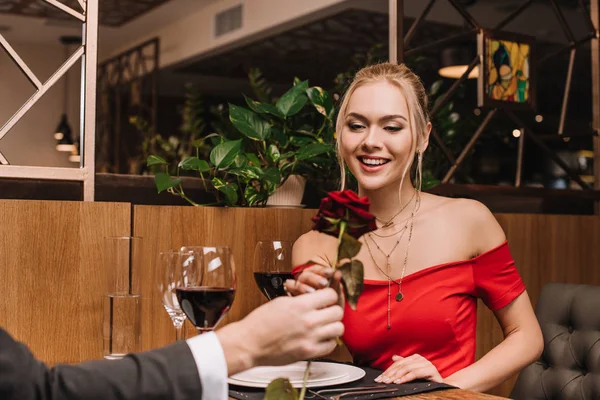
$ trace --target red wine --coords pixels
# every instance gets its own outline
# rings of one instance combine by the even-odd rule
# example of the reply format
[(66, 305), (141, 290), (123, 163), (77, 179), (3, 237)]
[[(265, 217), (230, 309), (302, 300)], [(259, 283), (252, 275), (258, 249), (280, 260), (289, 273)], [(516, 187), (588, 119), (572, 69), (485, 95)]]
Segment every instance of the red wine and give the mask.
[(257, 284), (262, 293), (270, 300), (276, 297), (281, 296), (285, 296), (287, 295), (284, 289), (284, 282), (288, 279), (294, 279), (293, 274), (286, 272), (255, 272), (254, 277)]
[(177, 298), (182, 309), (194, 326), (200, 330), (212, 330), (218, 323), (229, 309), (234, 299), (235, 293), (235, 289), (230, 288), (212, 287), (178, 287), (176, 290)]

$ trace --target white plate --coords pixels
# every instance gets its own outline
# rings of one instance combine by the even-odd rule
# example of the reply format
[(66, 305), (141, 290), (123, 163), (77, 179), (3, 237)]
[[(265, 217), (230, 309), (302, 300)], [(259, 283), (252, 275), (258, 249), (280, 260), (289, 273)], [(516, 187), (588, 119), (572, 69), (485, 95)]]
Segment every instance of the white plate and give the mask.
[[(271, 381), (278, 378), (288, 378), (295, 388), (301, 388), (306, 362), (302, 361), (284, 366), (276, 366), (257, 367), (232, 376), (228, 380), (229, 384), (246, 387), (266, 388)], [(334, 363), (320, 362), (312, 362), (310, 370), (309, 378), (307, 382), (307, 387), (318, 387), (338, 385), (355, 381), (362, 378), (365, 374), (364, 370), (350, 365)]]

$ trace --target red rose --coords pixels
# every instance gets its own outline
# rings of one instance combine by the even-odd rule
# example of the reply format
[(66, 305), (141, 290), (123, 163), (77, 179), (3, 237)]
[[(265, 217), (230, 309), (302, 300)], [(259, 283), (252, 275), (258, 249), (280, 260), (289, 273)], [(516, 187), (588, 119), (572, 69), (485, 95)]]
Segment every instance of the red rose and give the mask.
[(377, 229), (375, 218), (369, 211), (370, 204), (367, 197), (360, 198), (355, 192), (350, 190), (330, 192), (321, 202), (321, 206), (319, 212), (313, 219), (314, 224), (313, 229), (338, 238), (340, 230), (340, 221), (346, 221), (346, 232), (355, 238), (358, 238), (364, 234), (373, 230)]

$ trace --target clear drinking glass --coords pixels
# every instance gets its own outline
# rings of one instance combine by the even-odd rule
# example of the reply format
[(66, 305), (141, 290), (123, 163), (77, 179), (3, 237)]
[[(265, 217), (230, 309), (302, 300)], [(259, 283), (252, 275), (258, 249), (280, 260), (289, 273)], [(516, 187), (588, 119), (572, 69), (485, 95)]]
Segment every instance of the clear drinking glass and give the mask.
[(184, 337), (184, 331), (183, 327), (186, 317), (180, 306), (176, 292), (176, 287), (182, 286), (182, 266), (184, 254), (178, 251), (168, 251), (159, 253), (160, 271), (161, 273), (158, 280), (157, 289), (163, 306), (171, 319), (176, 331), (176, 340), (182, 340)]
[(255, 282), (265, 297), (269, 300), (279, 296), (286, 296), (287, 294), (284, 289), (284, 282), (288, 279), (295, 279), (291, 273), (292, 267), (291, 257), (292, 255), (292, 242), (284, 241), (260, 241), (255, 245), (254, 256), (254, 262), (253, 266)]
[(200, 334), (207, 331), (212, 331), (218, 324), (229, 310), (233, 302), (237, 285), (234, 260), (231, 249), (224, 246), (195, 246), (182, 248), (183, 255), (182, 264), (182, 278), (181, 285), (177, 286), (176, 291), (181, 308)]
[(104, 248), (102, 253), (104, 269), (106, 274), (106, 282), (105, 293), (103, 297), (103, 356), (107, 359), (119, 359), (130, 353), (141, 351), (141, 295), (139, 291), (139, 278), (141, 270), (139, 266), (143, 252), (143, 241), (141, 237), (104, 237)]
[(124, 293), (118, 294), (116, 293), (104, 294), (103, 315), (103, 358), (112, 360), (120, 359), (130, 353), (141, 352), (141, 295)]

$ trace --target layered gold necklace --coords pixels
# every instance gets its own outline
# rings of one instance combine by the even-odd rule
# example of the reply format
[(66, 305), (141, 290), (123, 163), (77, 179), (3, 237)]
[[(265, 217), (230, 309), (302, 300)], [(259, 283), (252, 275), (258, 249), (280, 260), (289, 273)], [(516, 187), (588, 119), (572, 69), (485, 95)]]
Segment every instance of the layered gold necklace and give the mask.
[[(379, 246), (371, 234), (370, 232), (365, 239), (365, 243), (370, 256), (375, 266), (388, 280), (387, 324), (387, 328), (391, 330), (391, 285), (392, 281), (398, 285), (398, 292), (395, 297), (396, 302), (401, 302), (405, 296), (402, 292), (402, 283), (405, 273), (408, 260), (409, 249), (411, 242), (415, 216), (420, 206), (420, 197), (417, 195), (414, 208), (405, 226), (400, 229), (395, 235), (400, 234), (396, 242), (388, 254)], [(390, 258), (391, 256), (398, 246), (408, 227), (408, 232), (409, 232), (400, 280), (398, 282), (391, 278), (391, 267)], [(369, 238), (386, 259), (386, 270), (381, 268), (375, 259), (372, 252), (368, 240)], [(413, 196), (402, 209), (404, 209), (410, 202), (415, 195)]]

